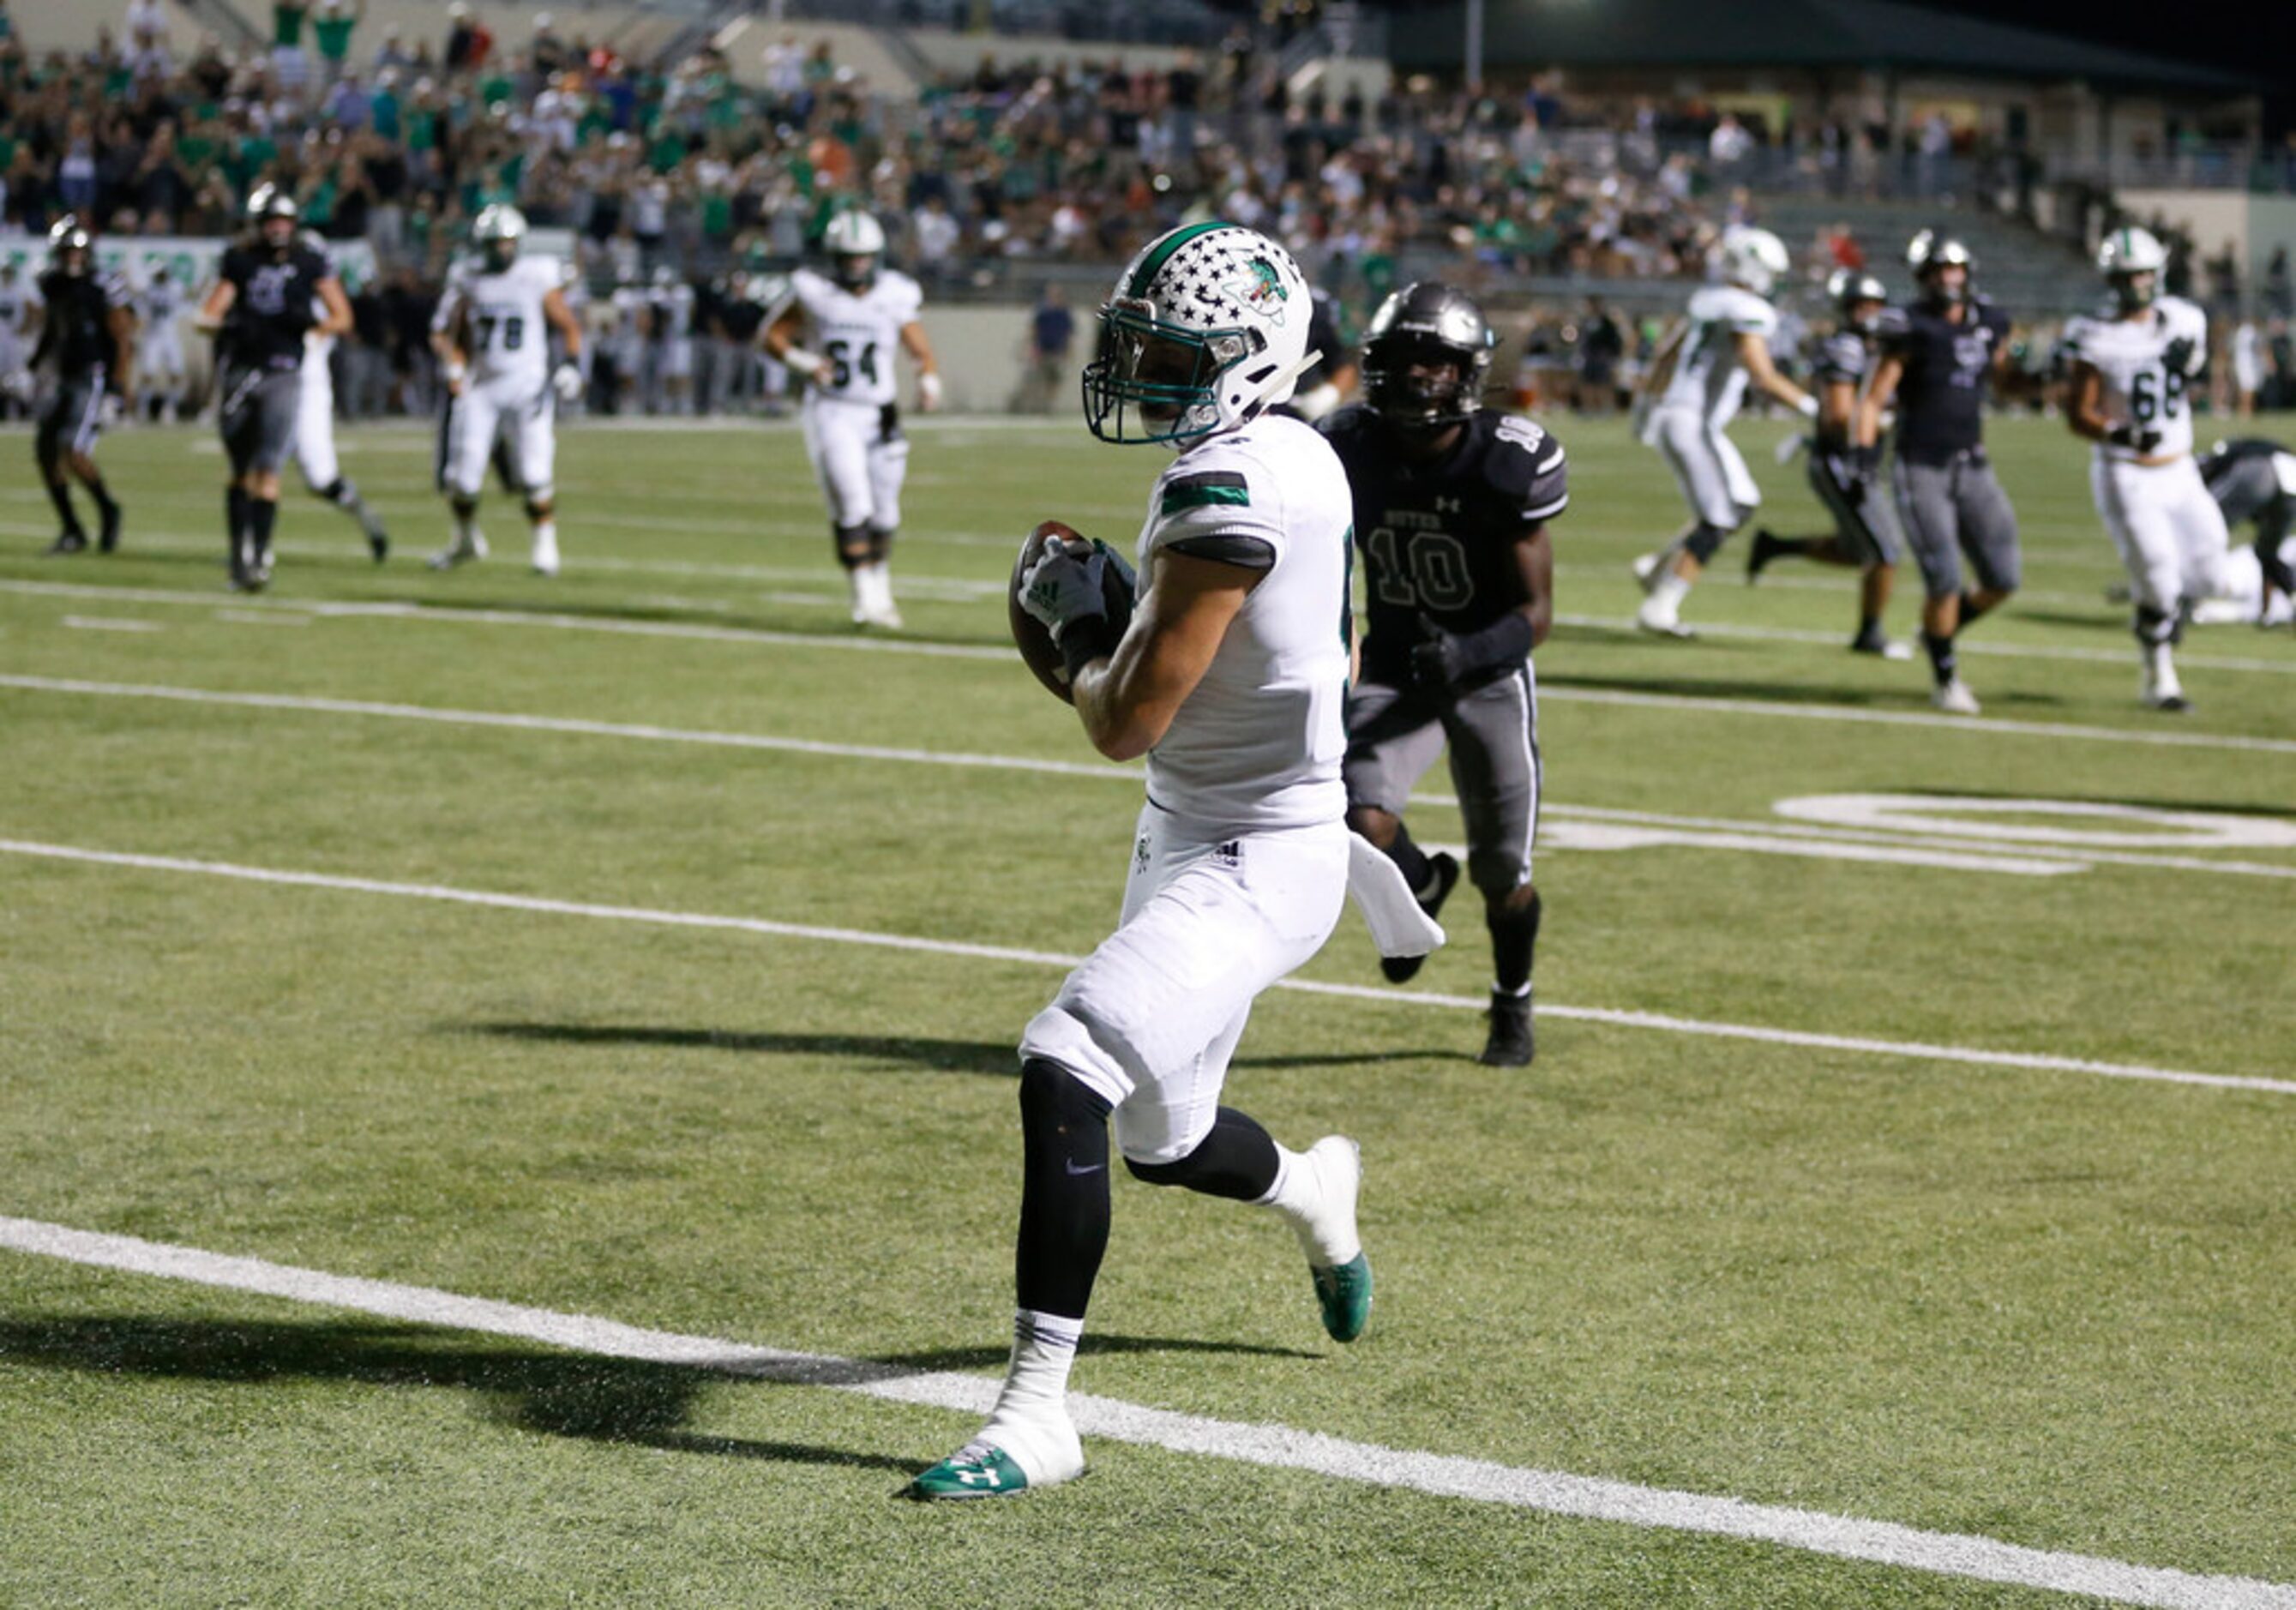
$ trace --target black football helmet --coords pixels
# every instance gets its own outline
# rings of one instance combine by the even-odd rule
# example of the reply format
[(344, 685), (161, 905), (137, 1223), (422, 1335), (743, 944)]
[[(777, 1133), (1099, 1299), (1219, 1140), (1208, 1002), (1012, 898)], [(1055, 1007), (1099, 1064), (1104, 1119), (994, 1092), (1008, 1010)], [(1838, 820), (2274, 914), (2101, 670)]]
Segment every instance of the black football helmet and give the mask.
[[(1845, 327), (1869, 334), (1878, 322), (1880, 311), (1888, 302), (1887, 288), (1876, 275), (1859, 270), (1844, 267), (1836, 269), (1826, 281), (1826, 294), (1842, 317)], [(1857, 310), (1861, 308), (1869, 309), (1861, 316)]]
[(78, 277), (86, 274), (93, 260), (93, 237), (75, 215), (68, 214), (57, 220), (49, 232), (48, 240), (51, 265), (69, 276)]
[(1366, 329), (1360, 367), (1366, 401), (1390, 426), (1407, 432), (1432, 434), (1464, 421), (1480, 408), (1482, 390), (1497, 341), (1480, 308), (1465, 292), (1435, 281), (1415, 283), (1390, 295), (1377, 310)]
[[(1973, 255), (1961, 240), (1923, 228), (1908, 244), (1906, 262), (1915, 280), (1932, 304), (1954, 304), (1968, 300), (1976, 267)], [(1948, 284), (1939, 270), (1949, 266), (1960, 266), (1964, 271), (1957, 284)]]

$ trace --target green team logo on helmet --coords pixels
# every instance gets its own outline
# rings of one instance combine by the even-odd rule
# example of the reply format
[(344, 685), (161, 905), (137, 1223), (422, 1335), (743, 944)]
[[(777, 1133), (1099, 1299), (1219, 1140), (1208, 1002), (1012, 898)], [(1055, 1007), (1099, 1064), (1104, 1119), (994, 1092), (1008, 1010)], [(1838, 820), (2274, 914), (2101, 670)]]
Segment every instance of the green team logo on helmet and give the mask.
[(1276, 327), (1282, 325), (1290, 295), (1274, 265), (1263, 257), (1251, 259), (1247, 275), (1223, 287), (1236, 300)]

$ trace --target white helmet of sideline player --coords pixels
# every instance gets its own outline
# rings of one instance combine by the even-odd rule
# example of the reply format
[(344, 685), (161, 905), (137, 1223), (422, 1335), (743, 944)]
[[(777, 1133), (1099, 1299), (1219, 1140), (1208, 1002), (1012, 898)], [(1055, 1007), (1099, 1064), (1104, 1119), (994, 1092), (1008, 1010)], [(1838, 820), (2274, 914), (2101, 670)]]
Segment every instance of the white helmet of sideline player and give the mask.
[(885, 249), (885, 234), (874, 217), (865, 211), (848, 210), (832, 218), (824, 231), (824, 247), (832, 256), (833, 277), (840, 286), (855, 293), (867, 289), (873, 278), (877, 261)]
[(1235, 224), (1217, 220), (1180, 226), (1152, 240), (1127, 265), (1098, 316), (1101, 335), (1097, 357), (1083, 372), (1083, 402), (1088, 426), (1100, 439), (1125, 443), (1160, 442), (1177, 447), (1242, 423), (1264, 407), (1288, 400), (1299, 378), (1320, 355), (1308, 351), (1311, 298), (1308, 285), (1292, 256), (1272, 239)]
[(2161, 242), (2148, 230), (2132, 226), (2112, 230), (2101, 243), (2096, 257), (2097, 269), (2108, 280), (2121, 311), (2132, 311), (2149, 306), (2157, 295), (2161, 274), (2168, 267), (2169, 255)]
[(1713, 261), (1718, 275), (1726, 283), (1742, 287), (1761, 296), (1768, 296), (1778, 278), (1791, 271), (1791, 259), (1781, 239), (1767, 230), (1748, 226), (1734, 226), (1726, 230), (1713, 249)]

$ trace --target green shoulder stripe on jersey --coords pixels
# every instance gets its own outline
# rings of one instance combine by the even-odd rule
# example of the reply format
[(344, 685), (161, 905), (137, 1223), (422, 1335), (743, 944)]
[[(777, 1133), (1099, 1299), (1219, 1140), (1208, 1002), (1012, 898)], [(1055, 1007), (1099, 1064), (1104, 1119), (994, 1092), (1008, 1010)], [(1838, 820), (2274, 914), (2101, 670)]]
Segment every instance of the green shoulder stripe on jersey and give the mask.
[(1165, 485), (1159, 513), (1168, 516), (1188, 509), (1207, 506), (1248, 506), (1250, 501), (1245, 476), (1236, 472), (1205, 472), (1177, 478)]
[(1127, 287), (1127, 296), (1144, 299), (1156, 275), (1181, 246), (1216, 229), (1233, 226), (1224, 220), (1213, 219), (1176, 231), (1144, 259)]

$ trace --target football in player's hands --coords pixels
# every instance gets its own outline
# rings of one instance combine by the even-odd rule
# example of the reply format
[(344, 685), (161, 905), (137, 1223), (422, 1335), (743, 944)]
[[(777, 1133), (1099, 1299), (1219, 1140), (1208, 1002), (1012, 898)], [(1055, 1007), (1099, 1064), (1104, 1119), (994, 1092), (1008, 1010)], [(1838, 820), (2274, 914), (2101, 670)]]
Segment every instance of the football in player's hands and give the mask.
[(1037, 526), (1025, 538), (1015, 559), (1008, 595), (1008, 622), (1021, 658), (1040, 684), (1063, 701), (1072, 702), (1066, 661), (1050, 623), (1029, 608), (1028, 596), (1031, 579), (1048, 550), (1057, 546), (1081, 571), (1097, 570), (1098, 609), (1118, 636), (1128, 625), (1133, 605), (1133, 571), (1113, 551), (1091, 542), (1062, 522), (1048, 520)]

